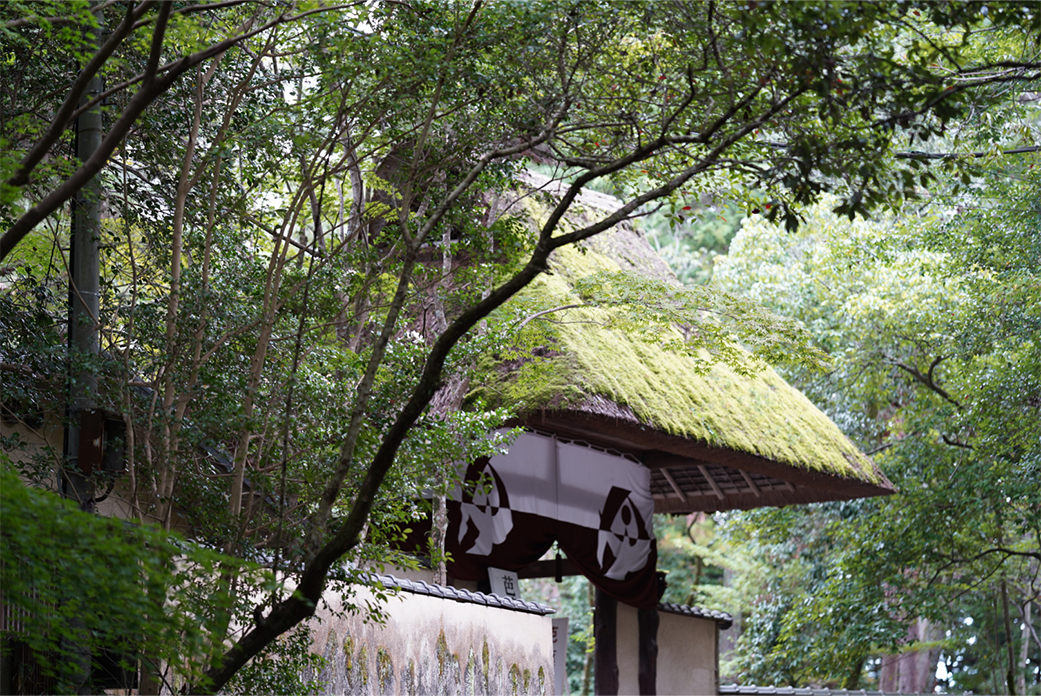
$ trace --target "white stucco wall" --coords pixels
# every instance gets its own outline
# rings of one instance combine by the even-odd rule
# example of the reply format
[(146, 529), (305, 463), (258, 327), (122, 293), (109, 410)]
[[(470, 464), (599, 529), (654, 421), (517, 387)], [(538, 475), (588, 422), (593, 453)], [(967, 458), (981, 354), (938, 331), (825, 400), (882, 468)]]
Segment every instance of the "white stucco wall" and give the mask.
[(657, 675), (658, 695), (684, 694), (694, 696), (715, 696), (718, 686), (718, 652), (717, 623), (713, 620), (661, 612), (658, 636), (658, 670)]
[[(325, 682), (324, 694), (549, 694), (553, 692), (552, 617), (417, 594), (402, 592), (384, 604), (388, 620), (384, 625), (366, 621), (360, 613), (337, 616), (324, 607), (318, 611), (323, 621), (315, 626), (315, 650), (329, 659), (329, 666), (317, 677)], [(363, 589), (351, 600), (360, 606), (373, 596)]]
[[(659, 625), (657, 637), (658, 650), (656, 683), (658, 695), (713, 696), (717, 693), (717, 624), (714, 620), (659, 611)], [(638, 610), (619, 602), (617, 617), (617, 659), (619, 670), (619, 694), (638, 694), (639, 645)]]
[[(61, 463), (64, 433), (61, 420), (56, 418), (48, 418), (41, 428), (34, 430), (19, 424), (0, 422), (0, 435), (7, 437), (13, 434), (18, 434), (27, 447), (9, 451), (8, 454), (16, 465), (25, 467), (43, 473), (45, 477), (42, 485), (51, 491), (58, 491), (59, 487), (57, 472)], [(99, 516), (129, 519), (136, 517), (125, 493), (128, 477), (124, 474), (117, 479), (114, 489), (106, 498), (96, 504), (96, 511)], [(96, 492), (99, 497), (104, 493), (103, 489)], [(174, 529), (183, 528), (175, 522)], [(152, 517), (146, 521), (158, 522)]]
[[(616, 657), (619, 671), (619, 694), (640, 694), (638, 679), (639, 671), (639, 643), (638, 610), (628, 605), (618, 602), (616, 628), (617, 634), (617, 653)], [(659, 660), (659, 670), (662, 665)]]

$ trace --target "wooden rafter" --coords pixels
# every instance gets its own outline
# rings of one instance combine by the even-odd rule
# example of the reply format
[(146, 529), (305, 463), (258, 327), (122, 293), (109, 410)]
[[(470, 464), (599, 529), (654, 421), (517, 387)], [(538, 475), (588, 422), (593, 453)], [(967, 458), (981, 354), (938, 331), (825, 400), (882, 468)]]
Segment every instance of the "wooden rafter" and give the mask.
[(751, 491), (757, 498), (762, 497), (759, 489), (752, 480), (748, 473), (743, 470), (738, 470)]
[(725, 496), (717, 483), (704, 465), (699, 464), (698, 468), (709, 484), (715, 494), (720, 500), (724, 500)]
[(686, 502), (686, 496), (680, 487), (667, 469), (662, 469), (662, 473), (667, 481), (681, 501)]

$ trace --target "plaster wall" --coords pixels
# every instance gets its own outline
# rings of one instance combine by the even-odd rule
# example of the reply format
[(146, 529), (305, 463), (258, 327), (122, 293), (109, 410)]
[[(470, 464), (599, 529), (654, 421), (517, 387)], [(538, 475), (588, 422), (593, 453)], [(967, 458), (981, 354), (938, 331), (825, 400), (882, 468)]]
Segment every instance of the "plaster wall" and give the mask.
[[(638, 679), (639, 671), (639, 643), (638, 610), (621, 602), (617, 602), (616, 637), (616, 656), (619, 674), (619, 694), (640, 694)], [(660, 673), (662, 664), (659, 658), (658, 668)]]
[[(17, 467), (33, 472), (36, 480), (43, 475), (42, 486), (50, 490), (59, 491), (58, 477), (56, 473), (61, 463), (64, 433), (61, 421), (55, 418), (48, 418), (40, 428), (32, 429), (20, 424), (0, 422), (0, 436), (7, 437), (17, 434), (26, 447), (19, 449), (13, 449), (6, 452)], [(128, 519), (132, 517), (131, 508), (117, 490), (95, 506), (100, 516)], [(105, 491), (98, 491), (98, 497)]]
[[(33, 472), (32, 480), (42, 487), (55, 492), (59, 491), (58, 471), (62, 461), (64, 431), (61, 419), (48, 416), (43, 424), (35, 430), (22, 425), (0, 420), (0, 436), (7, 437), (17, 434), (26, 447), (6, 451), (16, 467)], [(131, 505), (129, 492), (130, 474), (124, 473), (117, 477), (112, 491), (94, 506), (98, 516), (125, 519), (142, 519), (148, 523), (162, 524), (162, 519), (147, 513), (142, 517)], [(175, 509), (171, 521), (171, 529), (189, 535), (190, 529), (180, 512)], [(100, 497), (106, 492), (102, 486), (95, 494)]]
[[(403, 592), (385, 602), (384, 609), (388, 620), (384, 623), (366, 622), (364, 612), (338, 615), (324, 607), (318, 610), (323, 621), (315, 626), (315, 651), (325, 656), (329, 664), (316, 678), (324, 683), (323, 694), (529, 694), (542, 696), (553, 692), (552, 617)], [(360, 589), (350, 602), (360, 607), (375, 599), (369, 591)], [(338, 600), (333, 600), (333, 610), (343, 609)]]
[(25, 446), (22, 448), (7, 450), (8, 455), (16, 466), (33, 472), (38, 475), (49, 474), (50, 478), (47, 482), (49, 488), (56, 489), (56, 478), (53, 473), (59, 465), (62, 453), (63, 433), (61, 421), (56, 418), (47, 418), (39, 428), (29, 428), (22, 424), (0, 420), (0, 436), (8, 438), (16, 435)]
[[(656, 681), (658, 695), (714, 696), (717, 692), (717, 623), (713, 620), (659, 611), (659, 626), (657, 636), (658, 652)], [(638, 694), (639, 647), (638, 611), (634, 608), (619, 602), (617, 617), (617, 659), (619, 671), (619, 694)]]
[(661, 612), (658, 634), (658, 657), (657, 690), (660, 695), (685, 694), (695, 696), (713, 696), (717, 694), (718, 680), (717, 624), (714, 620)]

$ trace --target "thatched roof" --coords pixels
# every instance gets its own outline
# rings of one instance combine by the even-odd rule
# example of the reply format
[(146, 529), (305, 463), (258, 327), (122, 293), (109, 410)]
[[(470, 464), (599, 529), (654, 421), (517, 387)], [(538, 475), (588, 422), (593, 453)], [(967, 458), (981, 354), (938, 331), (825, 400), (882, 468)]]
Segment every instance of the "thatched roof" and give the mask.
[[(736, 509), (892, 494), (893, 487), (875, 465), (809, 400), (768, 367), (751, 378), (717, 363), (706, 372), (697, 360), (605, 326), (608, 309), (583, 307), (556, 314), (547, 358), (501, 365), (477, 391), (487, 401), (522, 405), (520, 424), (629, 453), (652, 469), (652, 490), (659, 513)], [(543, 275), (526, 292), (548, 307), (583, 304), (571, 288), (576, 280), (599, 270), (639, 270), (662, 279), (672, 275), (647, 242), (630, 225), (621, 225), (576, 249), (560, 249), (551, 259), (551, 273)], [(615, 198), (593, 193), (584, 195), (568, 224), (576, 226), (620, 205)], [(533, 198), (519, 203), (536, 223), (542, 212)], [(546, 182), (533, 176), (533, 183), (545, 186)]]

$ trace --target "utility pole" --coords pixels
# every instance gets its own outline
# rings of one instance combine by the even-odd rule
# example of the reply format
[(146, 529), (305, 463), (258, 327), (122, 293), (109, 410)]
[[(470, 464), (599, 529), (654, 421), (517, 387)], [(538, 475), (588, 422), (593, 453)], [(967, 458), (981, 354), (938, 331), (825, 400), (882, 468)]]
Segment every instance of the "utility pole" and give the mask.
[[(93, 512), (95, 493), (91, 475), (95, 462), (100, 463), (103, 443), (103, 419), (99, 422), (95, 408), (97, 386), (96, 359), (100, 351), (99, 287), (100, 283), (99, 245), (101, 212), (101, 185), (99, 177), (95, 177), (72, 198), (69, 267), (68, 316), (68, 399), (63, 442), (64, 457), (59, 479), (62, 495), (76, 501), (84, 512)], [(70, 622), (71, 635), (64, 639), (77, 672), (75, 689), (78, 694), (91, 694), (92, 655), (89, 648), (90, 642), (82, 620), (74, 617)], [(103, 136), (103, 119), (100, 102), (77, 117), (76, 125), (75, 153), (80, 162), (86, 161), (99, 147)], [(83, 106), (103, 91), (103, 80), (96, 75), (90, 82), (79, 104)], [(87, 44), (97, 47), (100, 43), (101, 18), (99, 13), (96, 25), (83, 28)]]
[[(63, 496), (76, 501), (83, 512), (94, 513), (96, 495), (93, 474), (97, 471), (117, 472), (121, 469), (125, 434), (122, 420), (97, 408), (98, 362), (100, 354), (100, 245), (103, 196), (101, 178), (96, 175), (74, 195), (71, 202), (71, 236), (69, 254), (68, 321), (68, 393), (63, 446), (63, 465), (58, 477)], [(107, 682), (97, 682), (95, 659), (99, 654), (92, 654), (92, 640), (81, 617), (72, 617), (69, 622), (70, 635), (62, 639), (74, 668), (75, 693), (90, 694)], [(100, 100), (81, 114), (76, 121), (75, 149), (77, 158), (83, 164), (99, 150), (104, 136), (103, 114)], [(92, 0), (92, 9), (96, 22), (83, 28), (85, 44), (96, 49), (101, 43), (103, 28), (102, 1)], [(90, 81), (78, 105), (83, 108), (104, 91), (104, 80), (96, 74)], [(137, 685), (132, 682), (120, 685), (128, 689)]]
[[(65, 465), (60, 477), (62, 494), (77, 501), (83, 510), (92, 512), (94, 505), (94, 491), (90, 476), (92, 466), (100, 457), (82, 456), (89, 452), (101, 450), (101, 434), (96, 427), (82, 427), (87, 423), (95, 421), (97, 379), (94, 362), (99, 353), (99, 288), (100, 280), (99, 247), (101, 212), (101, 183), (99, 177), (95, 177), (72, 198), (72, 216), (68, 305), (68, 346), (69, 360), (68, 391), (69, 401), (64, 438)], [(81, 162), (85, 161), (99, 148), (103, 135), (103, 122), (100, 102), (79, 116), (76, 123), (76, 156)], [(80, 102), (81, 107), (103, 91), (103, 78), (94, 76)], [(91, 43), (97, 46), (100, 30), (100, 26), (85, 29)]]

